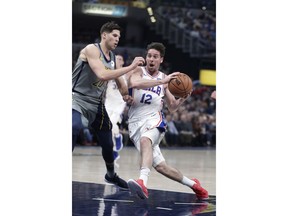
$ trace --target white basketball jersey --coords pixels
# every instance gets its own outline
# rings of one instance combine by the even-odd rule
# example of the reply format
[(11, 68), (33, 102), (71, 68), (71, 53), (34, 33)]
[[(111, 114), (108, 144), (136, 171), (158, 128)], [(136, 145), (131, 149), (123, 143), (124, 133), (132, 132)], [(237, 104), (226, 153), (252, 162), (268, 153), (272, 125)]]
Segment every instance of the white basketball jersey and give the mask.
[(126, 103), (123, 99), (121, 93), (120, 93), (117, 85), (115, 80), (110, 80), (108, 83), (106, 93), (105, 106), (108, 113), (110, 115), (111, 112), (115, 112), (119, 114), (119, 116), (123, 112), (126, 105)]
[[(138, 119), (156, 117), (156, 114), (162, 121), (163, 96), (164, 98), (164, 87), (163, 85), (160, 85), (152, 87), (145, 89), (135, 89), (137, 88), (132, 89), (133, 104), (131, 106), (128, 113), (129, 118), (129, 122), (133, 122)], [(165, 74), (159, 71), (159, 73), (153, 77), (146, 71), (145, 67), (141, 67), (143, 74), (142, 72), (142, 77), (143, 79), (154, 80), (160, 80), (164, 78)]]

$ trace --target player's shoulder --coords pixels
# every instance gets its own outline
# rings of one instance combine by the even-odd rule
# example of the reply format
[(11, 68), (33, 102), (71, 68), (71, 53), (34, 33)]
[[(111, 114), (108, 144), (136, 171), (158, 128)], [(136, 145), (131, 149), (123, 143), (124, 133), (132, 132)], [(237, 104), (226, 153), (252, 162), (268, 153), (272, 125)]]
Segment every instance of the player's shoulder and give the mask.
[(96, 49), (99, 50), (98, 46), (97, 45), (97, 44), (92, 43), (87, 45), (86, 45), (84, 49), (91, 50), (92, 48), (92, 50)]
[(138, 66), (134, 69), (134, 73), (132, 74), (137, 74), (142, 75), (143, 73), (143, 69), (142, 68), (144, 67), (140, 66)]
[(82, 51), (86, 56), (87, 54), (90, 55), (100, 53), (100, 51), (98, 47), (97, 48), (97, 44), (90, 44), (86, 45), (83, 49)]

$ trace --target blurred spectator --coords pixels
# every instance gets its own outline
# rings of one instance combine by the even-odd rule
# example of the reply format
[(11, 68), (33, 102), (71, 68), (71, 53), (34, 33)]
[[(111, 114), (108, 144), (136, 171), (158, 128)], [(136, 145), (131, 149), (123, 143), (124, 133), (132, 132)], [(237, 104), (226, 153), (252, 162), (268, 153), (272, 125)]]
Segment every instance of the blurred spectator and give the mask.
[(166, 141), (168, 145), (169, 146), (173, 146), (178, 145), (179, 141), (179, 133), (172, 118), (171, 114), (167, 114), (166, 116), (167, 126), (167, 131), (165, 135)]
[(181, 4), (176, 4), (174, 5), (170, 4), (166, 4), (167, 6), (161, 6), (157, 7), (156, 11), (164, 18), (168, 20), (172, 23), (176, 25), (181, 29), (182, 29), (192, 37), (198, 39), (199, 47), (207, 52), (216, 52), (216, 15), (215, 10), (209, 11), (207, 9), (207, 5), (203, 11), (202, 4), (207, 4), (205, 3), (199, 2), (199, 9), (193, 9)]
[(211, 95), (211, 99), (212, 98), (216, 100), (216, 90), (214, 90)]
[(179, 143), (181, 145), (191, 145), (192, 143), (192, 138), (194, 137), (193, 128), (191, 123), (191, 119), (187, 113), (181, 113), (180, 116), (180, 120), (176, 122), (176, 127), (177, 127), (180, 134), (180, 138)]

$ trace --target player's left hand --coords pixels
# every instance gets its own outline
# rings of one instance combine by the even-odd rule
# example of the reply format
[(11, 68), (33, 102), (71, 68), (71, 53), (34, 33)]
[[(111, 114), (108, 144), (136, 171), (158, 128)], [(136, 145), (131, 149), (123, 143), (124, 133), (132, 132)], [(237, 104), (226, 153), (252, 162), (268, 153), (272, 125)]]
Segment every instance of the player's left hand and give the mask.
[(187, 94), (187, 95), (182, 98), (185, 100), (186, 100), (190, 97), (193, 92), (193, 88), (192, 91)]
[(188, 99), (191, 95), (193, 91), (193, 88), (192, 91), (185, 96), (181, 98), (178, 99), (180, 103), (182, 103)]
[(129, 105), (131, 105), (133, 102), (133, 97), (129, 95), (125, 95), (122, 97), (125, 102)]

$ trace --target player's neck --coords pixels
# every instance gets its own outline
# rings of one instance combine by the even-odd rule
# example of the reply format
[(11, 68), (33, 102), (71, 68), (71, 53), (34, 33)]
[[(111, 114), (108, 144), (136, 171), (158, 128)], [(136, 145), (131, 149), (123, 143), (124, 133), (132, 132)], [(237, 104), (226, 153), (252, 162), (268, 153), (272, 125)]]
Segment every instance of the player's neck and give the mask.
[(110, 51), (105, 45), (105, 43), (101, 42), (99, 44), (101, 48), (101, 49), (105, 56), (109, 56), (109, 51)]
[(158, 75), (159, 71), (160, 70), (150, 71), (148, 70), (146, 66), (146, 71), (147, 71), (149, 75), (153, 77)]

